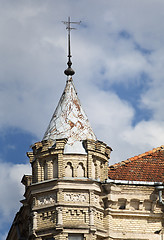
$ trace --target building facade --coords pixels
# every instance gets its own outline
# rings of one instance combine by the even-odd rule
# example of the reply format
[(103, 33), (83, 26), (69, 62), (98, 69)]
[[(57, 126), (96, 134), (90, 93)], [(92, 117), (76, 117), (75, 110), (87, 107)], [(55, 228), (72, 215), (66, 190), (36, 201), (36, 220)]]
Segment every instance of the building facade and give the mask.
[(109, 167), (108, 163), (112, 149), (108, 145), (103, 142), (98, 140), (91, 127), (87, 117), (79, 101), (74, 85), (72, 77), (75, 73), (71, 67), (70, 38), (71, 23), (69, 18), (67, 23), (68, 37), (68, 67), (64, 72), (67, 76), (66, 86), (42, 140), (32, 145), (32, 151), (27, 153), (32, 169), (32, 175), (23, 175), (22, 182), (25, 186), (24, 198), (21, 202), (22, 206), (20, 210), (16, 215), (6, 240), (117, 240), (163, 240), (164, 210), (163, 192), (164, 186), (164, 147), (162, 146), (147, 153), (135, 157)]
[(109, 160), (112, 149), (103, 142), (98, 141), (90, 125), (87, 117), (80, 104), (73, 82), (72, 77), (68, 76), (66, 86), (45, 134), (41, 142), (35, 143), (32, 147), (32, 152), (27, 152), (32, 168), (32, 175), (25, 175), (21, 181), (25, 186), (24, 199), (20, 210), (16, 215), (8, 235), (7, 240), (21, 240), (25, 239), (50, 240), (54, 239), (57, 240), (100, 240), (104, 239), (117, 240), (163, 240), (164, 211), (163, 192), (164, 168), (164, 147), (162, 146), (149, 152), (108, 167)]

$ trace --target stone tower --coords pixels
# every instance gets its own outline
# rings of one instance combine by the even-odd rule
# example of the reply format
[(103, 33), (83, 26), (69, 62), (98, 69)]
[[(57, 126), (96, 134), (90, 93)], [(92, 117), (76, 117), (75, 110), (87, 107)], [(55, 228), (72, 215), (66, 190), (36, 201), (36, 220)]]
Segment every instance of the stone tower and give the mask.
[(19, 213), (15, 217), (14, 222), (8, 236), (8, 239), (20, 240), (27, 239), (50, 240), (54, 239), (57, 240), (78, 240), (101, 239), (105, 233), (104, 209), (102, 204), (101, 183), (108, 179), (108, 162), (111, 150), (105, 143), (98, 141), (91, 127), (87, 117), (82, 108), (75, 89), (72, 77), (75, 72), (71, 67), (70, 34), (71, 26), (69, 25), (78, 22), (70, 22), (70, 17), (67, 22), (63, 22), (67, 25), (68, 35), (68, 67), (64, 72), (67, 76), (66, 86), (42, 140), (32, 145), (32, 152), (27, 152), (32, 168), (32, 176), (26, 174), (21, 181), (25, 186), (25, 191), (23, 205)]
[(104, 210), (101, 198), (101, 183), (108, 179), (108, 161), (111, 150), (106, 144), (97, 140), (86, 115), (82, 108), (73, 83), (72, 77), (68, 75), (66, 86), (45, 134), (42, 141), (35, 143), (32, 147), (33, 151), (28, 153), (32, 167), (32, 185), (30, 177), (24, 175), (23, 182), (26, 186), (25, 199), (23, 203), (27, 206), (30, 211), (30, 233), (31, 239), (71, 239), (99, 239), (105, 234)]

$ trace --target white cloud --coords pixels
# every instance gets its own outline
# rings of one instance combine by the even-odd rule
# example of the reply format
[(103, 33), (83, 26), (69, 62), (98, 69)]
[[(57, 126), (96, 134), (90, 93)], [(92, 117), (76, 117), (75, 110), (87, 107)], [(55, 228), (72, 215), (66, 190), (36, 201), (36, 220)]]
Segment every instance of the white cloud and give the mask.
[[(164, 6), (163, 0), (152, 1), (142, 0), (135, 1), (127, 0), (110, 1), (86, 0), (82, 1), (66, 0), (61, 1), (41, 0), (31, 1), (10, 0), (0, 3), (0, 125), (0, 129), (11, 127), (17, 127), (30, 132), (37, 136), (40, 141), (42, 137), (64, 88), (66, 77), (62, 74), (66, 67), (67, 45), (65, 26), (60, 22), (69, 16), (76, 21), (83, 20), (82, 26), (77, 26), (78, 31), (72, 31), (72, 54), (73, 68), (76, 72), (74, 80), (79, 96), (98, 138), (112, 147), (114, 151), (111, 155), (111, 163), (122, 160), (163, 144), (164, 132), (164, 113), (163, 109), (164, 101), (164, 70), (163, 66), (164, 54), (164, 33), (162, 24), (164, 20), (163, 10)], [(4, 194), (0, 196), (3, 215), (7, 220), (13, 210), (17, 208), (17, 204), (22, 194), (22, 189), (18, 184), (18, 180), (15, 171), (19, 169), (19, 178), (23, 177), (25, 165), (13, 165), (1, 162), (0, 167), (2, 173), (0, 189)], [(120, 87), (125, 86), (129, 88), (138, 81), (145, 82), (140, 76), (143, 71), (150, 78), (146, 88), (136, 100), (136, 104), (142, 111), (149, 109), (152, 113), (151, 118), (146, 121), (143, 119), (134, 126), (133, 121), (137, 113), (135, 108), (128, 99), (123, 100), (111, 89), (105, 89), (104, 80), (111, 86), (115, 83)], [(6, 201), (5, 196), (10, 196), (7, 189), (15, 189), (15, 187), (19, 190), (10, 192), (14, 195)], [(120, 32), (127, 32), (127, 37), (121, 37)], [(143, 53), (148, 50), (148, 54)]]
[[(0, 162), (0, 203), (1, 201), (0, 210), (0, 226), (3, 226), (6, 222), (11, 221), (13, 220), (11, 220), (14, 216), (17, 210), (18, 212), (20, 205), (21, 207), (19, 200), (23, 199), (24, 187), (21, 183), (21, 180), (24, 174), (31, 174), (31, 168), (29, 164), (16, 164)], [(0, 227), (0, 231), (2, 231), (1, 227)]]
[[(155, 120), (145, 121), (140, 121), (137, 125), (133, 126), (131, 121), (135, 118), (135, 113), (133, 107), (125, 102), (120, 100), (116, 95), (111, 92), (106, 92), (108, 93), (93, 90), (88, 99), (83, 100), (85, 108), (89, 114), (88, 116), (97, 135), (98, 139), (103, 141), (109, 145), (114, 150), (111, 154), (110, 164), (120, 161), (139, 154), (159, 146), (163, 144), (164, 134), (164, 122)], [(87, 89), (86, 94), (90, 91)]]
[[(131, 84), (135, 81), (139, 81), (139, 76), (144, 70), (151, 78), (150, 88), (146, 90), (139, 100), (141, 108), (149, 108), (154, 114), (151, 120), (158, 119), (157, 125), (163, 117), (161, 109), (161, 104), (163, 101), (163, 92), (164, 86), (162, 85), (164, 73), (162, 64), (163, 60), (163, 49), (162, 40), (164, 36), (163, 32), (161, 28), (161, 23), (163, 18), (162, 7), (164, 3), (160, 1), (154, 6), (153, 1), (142, 1), (132, 2), (127, 0), (123, 1), (94, 1), (94, 3), (90, 0), (87, 4), (86, 10), (86, 1), (69, 2), (55, 3), (51, 1), (30, 2), (10, 1), (1, 6), (1, 15), (2, 20), (0, 26), (1, 37), (0, 44), (0, 93), (0, 128), (11, 126), (19, 127), (35, 134), (41, 139), (63, 89), (65, 78), (62, 71), (66, 68), (66, 35), (65, 26), (61, 24), (61, 20), (66, 20), (66, 16), (72, 14), (72, 19), (77, 21), (82, 19), (87, 28), (81, 28), (77, 31), (72, 32), (73, 67), (77, 71), (74, 79), (82, 101), (94, 104), (94, 95), (101, 96), (101, 100), (94, 108), (97, 115), (96, 109), (99, 105), (101, 116), (92, 121), (95, 127), (96, 132), (109, 142), (111, 141), (99, 127), (103, 125), (111, 131), (111, 119), (115, 118), (115, 128), (112, 127), (116, 132), (118, 128), (120, 135), (124, 132), (129, 131), (129, 128), (133, 129), (132, 122), (134, 115), (135, 109), (128, 103), (119, 99), (120, 98), (110, 91), (102, 93), (95, 85), (100, 86), (104, 79), (109, 82), (110, 85), (114, 83), (123, 84)], [(143, 48), (153, 50), (148, 56), (144, 54), (136, 48), (136, 42)], [(119, 145), (123, 144), (124, 139), (117, 139), (113, 133), (113, 141)], [(120, 38), (118, 34), (122, 31), (127, 31), (129, 38)], [(115, 112), (119, 112), (119, 117), (115, 117)], [(104, 68), (104, 74), (99, 73)], [(89, 95), (85, 94), (86, 88)], [(136, 148), (139, 148), (139, 142)]]

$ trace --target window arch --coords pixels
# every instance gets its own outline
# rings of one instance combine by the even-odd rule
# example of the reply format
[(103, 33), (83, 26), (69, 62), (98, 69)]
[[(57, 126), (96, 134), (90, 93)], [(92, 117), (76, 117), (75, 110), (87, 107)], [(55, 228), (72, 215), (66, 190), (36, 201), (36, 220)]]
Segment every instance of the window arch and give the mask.
[(139, 205), (140, 201), (137, 199), (131, 199), (130, 204), (131, 211), (132, 210), (139, 210)]
[(104, 165), (101, 161), (100, 166), (100, 180), (103, 181), (104, 179)]
[(57, 178), (58, 176), (58, 163), (56, 159), (53, 161), (53, 178)]
[(92, 178), (95, 179), (96, 179), (96, 165), (94, 161), (92, 161)]
[(123, 198), (119, 198), (118, 201), (118, 205), (119, 209), (123, 209), (121, 210), (126, 209), (126, 207), (127, 199)]
[(77, 167), (77, 177), (85, 177), (85, 169), (83, 165), (84, 164), (80, 162)]
[(44, 180), (47, 180), (48, 178), (48, 166), (46, 162), (45, 161), (44, 168)]
[(68, 177), (73, 177), (73, 170), (72, 163), (70, 162), (68, 162), (65, 168), (65, 176)]

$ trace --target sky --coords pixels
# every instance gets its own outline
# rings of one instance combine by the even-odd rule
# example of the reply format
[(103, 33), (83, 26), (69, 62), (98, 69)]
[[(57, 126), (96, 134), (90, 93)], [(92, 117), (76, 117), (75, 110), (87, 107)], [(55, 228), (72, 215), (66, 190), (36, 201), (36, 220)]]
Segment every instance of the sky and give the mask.
[(76, 72), (73, 78), (76, 89), (82, 105), (88, 117), (92, 127), (98, 139), (110, 146), (113, 150), (109, 164), (113, 164), (160, 146), (164, 144), (164, 43), (164, 29), (163, 25), (164, 19), (164, 0), (158, 0), (63, 0), (59, 1), (51, 0), (10, 0), (6, 1), (0, 0), (0, 203), (0, 239), (5, 240), (15, 214), (21, 206), (19, 202), (23, 198), (24, 188), (20, 182), (24, 174), (31, 174), (31, 168), (26, 153), (30, 149), (30, 145), (42, 139), (52, 115), (56, 107), (65, 85), (66, 77), (63, 72), (67, 67), (67, 32), (63, 23), (70, 16), (72, 21), (82, 21), (80, 25), (76, 26), (77, 30), (71, 30), (72, 67)]

